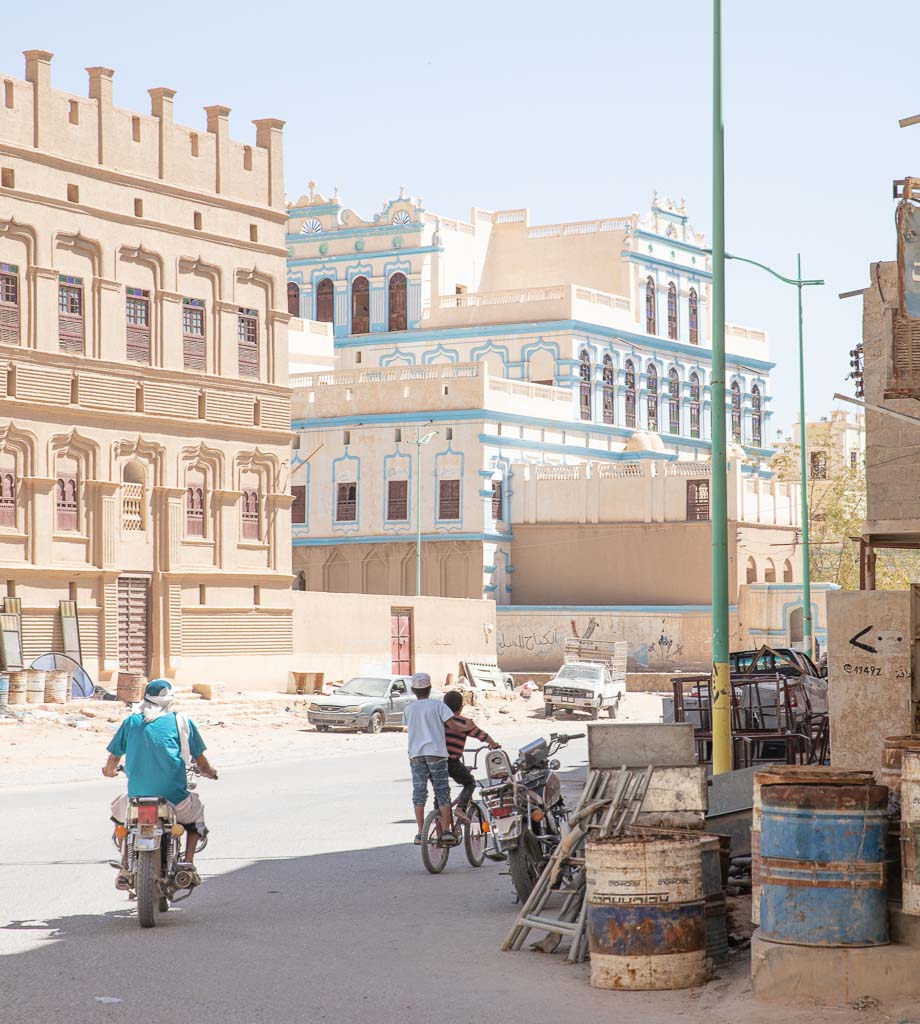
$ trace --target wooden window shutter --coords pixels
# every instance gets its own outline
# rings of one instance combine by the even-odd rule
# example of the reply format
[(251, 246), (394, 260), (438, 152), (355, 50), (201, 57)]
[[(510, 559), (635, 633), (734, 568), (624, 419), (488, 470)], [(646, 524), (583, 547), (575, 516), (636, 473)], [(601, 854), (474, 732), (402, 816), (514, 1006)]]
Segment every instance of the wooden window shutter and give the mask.
[(292, 485), (291, 491), (294, 499), (292, 507), (292, 524), (304, 524), (306, 521), (306, 485), (300, 484), (298, 485)]

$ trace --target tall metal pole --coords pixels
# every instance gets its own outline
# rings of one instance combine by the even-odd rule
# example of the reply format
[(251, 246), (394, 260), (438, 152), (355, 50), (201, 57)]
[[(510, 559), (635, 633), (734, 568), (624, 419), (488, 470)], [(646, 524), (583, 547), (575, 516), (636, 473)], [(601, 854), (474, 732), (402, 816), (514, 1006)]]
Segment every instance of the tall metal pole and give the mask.
[(721, 0), (713, 0), (713, 63), (712, 158), (713, 212), (712, 247), (712, 307), (711, 434), (712, 438), (711, 519), (712, 551), (712, 635), (713, 657), (712, 699), (713, 774), (730, 772), (733, 768), (730, 708), (728, 554), (725, 333), (725, 236), (724, 213), (724, 132), (722, 114)]
[(804, 364), (803, 321), (801, 255), (797, 254), (798, 331), (799, 381), (800, 468), (801, 488), (802, 573), (803, 597), (803, 637), (805, 650), (809, 657), (814, 657), (810, 570), (809, 518), (807, 463), (807, 436), (805, 414), (805, 387)]
[(416, 550), (416, 596), (421, 597), (421, 518), (422, 514), (421, 501), (421, 453), (422, 447), (420, 427), (417, 427), (417, 435), (416, 440), (417, 450), (416, 473), (416, 511), (417, 527)]

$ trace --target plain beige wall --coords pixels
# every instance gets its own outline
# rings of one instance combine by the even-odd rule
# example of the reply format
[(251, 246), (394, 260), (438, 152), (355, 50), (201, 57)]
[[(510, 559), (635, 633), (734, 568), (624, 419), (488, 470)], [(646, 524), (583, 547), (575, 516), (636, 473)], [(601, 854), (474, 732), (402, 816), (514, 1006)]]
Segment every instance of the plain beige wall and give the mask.
[[(514, 580), (514, 603), (528, 605), (662, 605), (705, 604), (711, 601), (711, 554), (710, 523), (625, 524), (571, 525), (559, 526), (515, 525), (513, 546)], [(734, 556), (734, 544), (730, 541), (730, 555)], [(734, 579), (734, 570), (730, 567), (730, 579)]]

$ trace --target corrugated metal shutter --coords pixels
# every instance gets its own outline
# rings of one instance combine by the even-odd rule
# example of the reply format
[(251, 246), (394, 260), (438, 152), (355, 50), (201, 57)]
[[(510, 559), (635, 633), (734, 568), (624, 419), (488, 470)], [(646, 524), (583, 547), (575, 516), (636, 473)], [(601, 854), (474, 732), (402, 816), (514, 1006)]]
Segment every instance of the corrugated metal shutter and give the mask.
[(147, 674), (148, 669), (148, 622), (149, 578), (123, 576), (118, 578), (118, 637), (119, 667), (121, 671)]

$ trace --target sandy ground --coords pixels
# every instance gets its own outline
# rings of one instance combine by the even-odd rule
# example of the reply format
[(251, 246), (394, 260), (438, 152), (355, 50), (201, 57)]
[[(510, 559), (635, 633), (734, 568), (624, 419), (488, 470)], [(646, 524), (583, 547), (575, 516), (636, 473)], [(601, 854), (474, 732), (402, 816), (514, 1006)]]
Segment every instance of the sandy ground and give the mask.
[[(212, 764), (225, 767), (250, 765), (308, 757), (341, 757), (367, 750), (370, 741), (374, 750), (404, 750), (405, 734), (400, 730), (387, 730), (377, 737), (339, 731), (321, 734), (307, 723), (306, 712), (309, 698), (256, 691), (228, 693), (207, 701), (188, 691), (179, 691), (175, 708), (191, 717), (203, 734)], [(130, 709), (115, 701), (79, 700), (67, 704), (8, 709), (16, 714), (0, 716), (0, 786), (77, 782), (96, 778), (105, 759), (104, 747)], [(534, 735), (584, 731), (585, 717), (561, 715), (550, 722), (543, 719), (542, 701), (515, 696), (510, 700), (488, 699), (463, 711), (488, 731), (532, 725)], [(627, 694), (620, 706), (617, 721), (655, 721), (660, 713), (660, 698), (653, 694)], [(521, 732), (520, 743), (530, 738)]]

